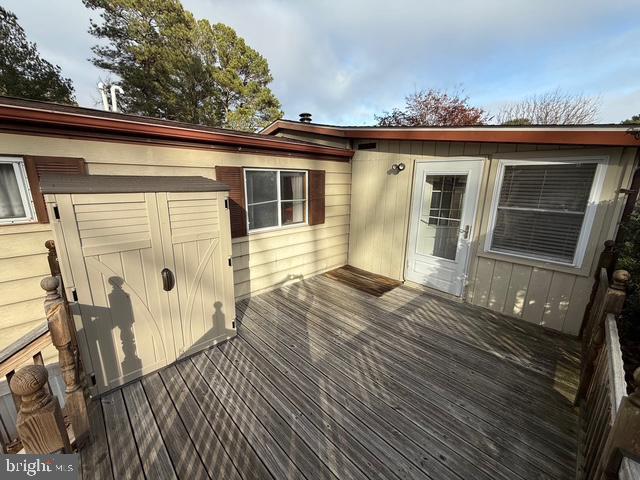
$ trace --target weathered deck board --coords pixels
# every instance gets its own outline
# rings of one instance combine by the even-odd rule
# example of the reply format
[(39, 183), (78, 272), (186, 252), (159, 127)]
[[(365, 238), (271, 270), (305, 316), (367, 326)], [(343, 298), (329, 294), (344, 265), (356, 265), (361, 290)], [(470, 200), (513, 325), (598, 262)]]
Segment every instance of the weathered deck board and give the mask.
[[(341, 351), (349, 349), (338, 340), (334, 340), (335, 345), (331, 345), (325, 340), (324, 346), (331, 350), (319, 351), (317, 347), (322, 342), (318, 335), (312, 337), (315, 345), (313, 352), (323, 359), (326, 364), (339, 371), (344, 371), (348, 375), (352, 372), (356, 372), (355, 381), (359, 381), (370, 390), (375, 389), (378, 382), (383, 382), (385, 387), (374, 392), (380, 397), (380, 390), (394, 392), (397, 397), (389, 401), (395, 408), (385, 408), (372, 403), (381, 419), (393, 418), (392, 423), (404, 432), (414, 432), (414, 438), (418, 438), (425, 451), (431, 452), (436, 451), (441, 458), (452, 457), (450, 461), (457, 464), (459, 469), (466, 464), (470, 471), (465, 478), (482, 478), (482, 472), (474, 472), (474, 462), (479, 458), (484, 458), (478, 448), (489, 447), (501, 463), (487, 457), (486, 462), (492, 471), (488, 478), (496, 477), (513, 478), (514, 473), (510, 471), (500, 473), (500, 469), (505, 470), (504, 465), (510, 465), (521, 473), (526, 476), (531, 469), (523, 459), (518, 458), (512, 463), (508, 461), (510, 457), (510, 449), (496, 448), (501, 439), (499, 429), (496, 436), (480, 436), (475, 434), (473, 427), (458, 428), (458, 440), (450, 445), (440, 445), (438, 439), (445, 439), (455, 435), (454, 429), (464, 422), (464, 416), (457, 412), (458, 418), (451, 419), (452, 415), (438, 408), (432, 400), (438, 396), (425, 396), (418, 398), (406, 394), (406, 387), (395, 382), (392, 375), (383, 380), (380, 376), (370, 377), (360, 366), (349, 363), (350, 356)], [(412, 416), (411, 420), (416, 421), (424, 431), (416, 430), (415, 425), (407, 424), (406, 420), (398, 417), (397, 410), (400, 405), (402, 410), (413, 410), (411, 406), (416, 404), (426, 407), (418, 410), (419, 414)], [(251, 316), (253, 312), (245, 314), (244, 327), (262, 336), (261, 341), (266, 342), (270, 333), (252, 321)], [(296, 340), (287, 336), (287, 332), (281, 331), (277, 333), (285, 344), (294, 344)], [(371, 366), (378, 374), (388, 376), (388, 372), (383, 372), (376, 366)], [(309, 359), (303, 351), (294, 349), (297, 355)], [(361, 359), (361, 363), (365, 361), (366, 356)], [(244, 331), (243, 337), (248, 337)], [(457, 454), (458, 450), (463, 457)], [(273, 340), (278, 341), (274, 335)]]
[(173, 466), (157, 425), (141, 382), (136, 382), (122, 389), (135, 439), (146, 477), (153, 478), (173, 479), (177, 478)]
[(401, 286), (376, 298), (323, 275), (238, 303), (238, 337), (115, 391), (92, 403), (93, 442), (81, 452), (83, 478), (232, 478), (250, 480), (284, 478), (343, 480), (377, 479), (567, 479), (575, 477), (576, 417), (569, 400), (576, 387), (579, 347), (574, 340), (476, 308), (444, 300)]
[(218, 436), (199, 406), (199, 402), (195, 399), (175, 366), (162, 370), (160, 375), (183, 422), (195, 446), (194, 455), (199, 455), (204, 463), (208, 473), (212, 479), (220, 478), (223, 474), (225, 478), (237, 479), (241, 478)]
[(140, 457), (133, 435), (132, 428), (126, 409), (121, 390), (117, 390), (104, 396), (101, 400), (106, 430), (113, 473), (115, 479), (125, 478), (139, 480), (144, 480), (145, 478)]
[(199, 480), (204, 480), (210, 478), (202, 461), (196, 450), (194, 445), (159, 375), (150, 375), (142, 380), (143, 387), (147, 394), (152, 412), (158, 424), (164, 442), (178, 477)]

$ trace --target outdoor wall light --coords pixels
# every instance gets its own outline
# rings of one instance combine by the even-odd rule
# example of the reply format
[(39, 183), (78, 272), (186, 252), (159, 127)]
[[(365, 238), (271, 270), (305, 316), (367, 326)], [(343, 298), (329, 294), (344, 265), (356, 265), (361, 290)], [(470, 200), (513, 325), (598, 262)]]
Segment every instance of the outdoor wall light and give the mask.
[(392, 166), (392, 170), (397, 174), (404, 170), (405, 170), (406, 167), (404, 163), (400, 163), (398, 164), (393, 164)]

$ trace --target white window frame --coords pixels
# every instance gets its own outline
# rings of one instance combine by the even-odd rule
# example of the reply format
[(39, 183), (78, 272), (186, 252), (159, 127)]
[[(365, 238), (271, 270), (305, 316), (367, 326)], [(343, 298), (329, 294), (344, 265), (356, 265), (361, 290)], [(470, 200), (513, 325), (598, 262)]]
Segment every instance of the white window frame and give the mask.
[(5, 164), (11, 164), (13, 167), (17, 182), (23, 206), (26, 216), (0, 219), (0, 225), (6, 225), (26, 223), (32, 223), (38, 220), (37, 218), (26, 170), (23, 159), (19, 157), (0, 157), (0, 163)]
[[(309, 219), (309, 176), (307, 170), (293, 169), (280, 169), (258, 168), (243, 168), (243, 176), (245, 195), (246, 214), (247, 234), (252, 234), (284, 229), (300, 227), (308, 225)], [(276, 184), (277, 190), (277, 203), (278, 225), (254, 229), (251, 228), (249, 220), (249, 208), (247, 182), (247, 172), (277, 172), (277, 178)], [(305, 221), (282, 226), (281, 195), (281, 173), (305, 173), (305, 178), (304, 182), (305, 186)]]
[[(589, 241), (597, 207), (601, 196), (607, 166), (609, 162), (609, 156), (582, 156), (578, 157), (566, 157), (531, 159), (499, 159), (495, 185), (491, 206), (489, 222), (485, 243), (485, 251), (495, 254), (539, 261), (577, 268), (581, 268)], [(523, 165), (578, 164), (580, 163), (597, 163), (596, 169), (576, 248), (575, 254), (572, 262), (564, 262), (560, 260), (555, 260), (541, 255), (537, 255), (496, 250), (491, 248), (497, 215), (498, 204), (506, 166)]]

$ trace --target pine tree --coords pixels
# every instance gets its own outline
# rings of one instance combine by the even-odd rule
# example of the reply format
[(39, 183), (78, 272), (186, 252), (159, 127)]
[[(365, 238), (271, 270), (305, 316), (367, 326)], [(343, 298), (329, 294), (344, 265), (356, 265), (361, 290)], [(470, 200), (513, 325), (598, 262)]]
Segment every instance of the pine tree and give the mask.
[(37, 100), (53, 101), (62, 103), (75, 104), (73, 84), (70, 79), (62, 77), (60, 67), (52, 64), (41, 57), (35, 44), (27, 40), (25, 32), (18, 22), (16, 15), (0, 6), (0, 95), (13, 96)]
[(281, 116), (280, 104), (267, 85), (272, 81), (267, 61), (247, 44), (233, 29), (222, 24), (211, 24), (206, 20), (196, 20), (191, 13), (185, 10), (179, 0), (83, 0), (86, 7), (100, 11), (101, 22), (92, 21), (89, 33), (108, 42), (93, 47), (95, 65), (117, 76), (125, 93), (121, 97), (122, 109), (127, 112), (213, 126), (250, 130), (256, 130)]

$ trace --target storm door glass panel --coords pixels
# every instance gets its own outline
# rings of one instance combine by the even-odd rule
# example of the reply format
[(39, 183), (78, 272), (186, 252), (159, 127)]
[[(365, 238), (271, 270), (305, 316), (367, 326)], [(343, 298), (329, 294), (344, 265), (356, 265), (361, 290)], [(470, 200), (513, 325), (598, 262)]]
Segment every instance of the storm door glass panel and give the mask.
[(424, 255), (434, 256), (455, 261), (459, 235), (461, 228), (462, 209), (467, 180), (467, 175), (427, 175), (423, 193), (420, 223), (418, 229), (417, 253)]
[(247, 206), (249, 221), (249, 230), (278, 226), (279, 222), (278, 217), (278, 202), (277, 171), (246, 171)]
[(281, 188), (280, 186), (281, 198), (281, 211), (282, 225), (286, 225), (306, 222), (306, 172), (288, 172), (282, 171), (280, 174)]

